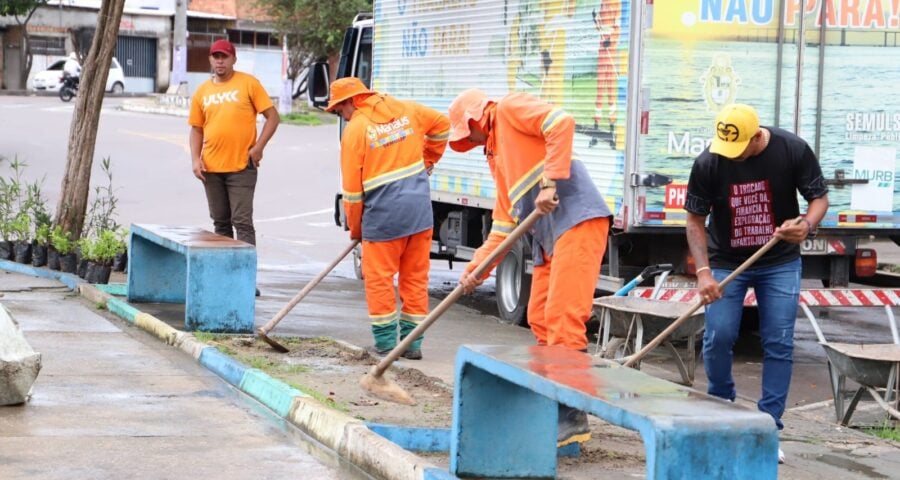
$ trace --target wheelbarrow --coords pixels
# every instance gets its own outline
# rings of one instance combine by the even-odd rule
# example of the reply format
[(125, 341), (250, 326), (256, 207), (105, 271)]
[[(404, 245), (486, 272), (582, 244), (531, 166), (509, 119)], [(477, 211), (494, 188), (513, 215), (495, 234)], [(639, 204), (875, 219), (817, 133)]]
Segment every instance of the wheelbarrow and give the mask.
[[(624, 286), (612, 296), (596, 298), (594, 302), (595, 308), (599, 309), (601, 332), (597, 337), (599, 354), (603, 357), (621, 359), (625, 357), (628, 351), (637, 352), (642, 348), (645, 335), (652, 338), (658, 335), (676, 319), (691, 309), (693, 305), (656, 300), (661, 285), (672, 268), (670, 264), (648, 266), (641, 274)], [(673, 359), (685, 385), (692, 386), (696, 364), (696, 337), (703, 330), (705, 317), (703, 311), (697, 311), (663, 343)], [(651, 299), (624, 296), (643, 281), (658, 274), (662, 274)], [(687, 365), (682, 359), (672, 341), (687, 340)], [(639, 362), (635, 367), (640, 368)]]
[[(604, 357), (620, 359), (626, 357), (627, 351), (636, 352), (642, 350), (644, 336), (655, 338), (674, 321), (690, 310), (694, 305), (682, 303), (636, 297), (625, 297), (609, 296), (595, 299), (594, 306), (600, 309), (602, 337), (598, 337), (598, 342), (603, 340), (599, 350)], [(705, 315), (702, 309), (697, 311), (668, 337), (662, 344), (671, 356), (681, 376), (684, 385), (692, 387), (696, 365), (696, 340), (704, 327)], [(672, 341), (687, 340), (687, 364), (683, 361)], [(640, 368), (639, 361), (635, 368)]]
[[(835, 408), (836, 420), (847, 427), (855, 410), (866, 391), (880, 407), (889, 415), (900, 421), (900, 411), (898, 411), (898, 393), (900, 393), (900, 334), (890, 305), (884, 305), (889, 322), (894, 344), (856, 344), (827, 342), (817, 321), (808, 306), (801, 302), (801, 307), (812, 325), (816, 335), (826, 354)], [(846, 390), (846, 382), (848, 378), (859, 385), (855, 392)]]

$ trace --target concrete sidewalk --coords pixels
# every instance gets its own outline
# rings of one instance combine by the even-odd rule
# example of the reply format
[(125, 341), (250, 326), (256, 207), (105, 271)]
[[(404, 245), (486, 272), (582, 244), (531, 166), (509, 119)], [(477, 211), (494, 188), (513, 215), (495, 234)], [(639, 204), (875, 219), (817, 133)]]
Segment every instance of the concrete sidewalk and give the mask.
[(180, 351), (97, 308), (56, 281), (0, 271), (0, 301), (16, 318), (33, 348), (43, 354), (43, 368), (34, 387), (31, 401), (22, 406), (0, 407), (0, 479), (187, 479), (206, 478), (229, 479), (284, 478), (358, 479), (369, 478), (252, 399), (239, 392)]
[[(265, 408), (197, 364), (184, 353), (143, 332), (100, 311), (52, 281), (15, 274), (0, 274), (1, 301), (17, 316), (31, 345), (44, 354), (45, 367), (35, 387), (35, 398), (26, 406), (0, 409), (0, 478), (118, 478), (126, 475), (141, 478), (194, 478), (197, 473), (219, 478), (265, 478), (300, 473), (305, 478), (356, 478), (359, 472), (340, 463), (333, 454), (319, 448)], [(869, 478), (896, 478), (900, 467), (900, 446), (851, 429), (839, 428), (833, 421), (831, 404), (823, 403), (786, 413), (782, 444), (789, 462), (779, 468), (780, 478), (806, 480)], [(401, 452), (362, 426), (324, 418), (320, 412), (300, 413), (296, 398), (287, 420), (296, 424), (302, 414), (319, 428), (311, 434), (371, 473), (372, 468), (391, 464), (393, 475), (383, 469), (378, 476), (385, 478), (429, 478), (430, 465), (446, 468), (446, 456), (430, 455), (424, 459)], [(457, 345), (472, 342), (477, 327), (477, 343), (516, 344), (529, 341), (527, 330), (494, 323), (469, 307), (457, 305), (449, 312), (432, 338), (428, 362), (404, 362), (431, 375), (446, 378)], [(369, 338), (366, 322), (347, 322), (348, 306), (363, 306), (357, 280), (333, 278), (309, 299), (302, 312), (316, 321), (290, 322), (279, 333), (298, 333), (298, 326), (314, 329), (316, 335), (327, 334), (326, 324), (338, 329), (337, 340)], [(293, 283), (309, 280), (303, 276), (261, 273), (260, 283), (265, 293), (257, 304), (257, 324), (263, 323), (297, 287)], [(611, 472), (595, 468), (568, 470), (560, 477), (575, 480), (601, 478), (643, 478), (645, 472), (639, 467)], [(610, 431), (594, 418), (595, 438), (641, 452), (640, 438), (632, 432), (615, 430), (609, 438), (596, 438)], [(672, 372), (647, 363), (643, 370), (655, 376), (670, 377)], [(165, 311), (152, 312), (160, 318), (183, 316), (177, 310), (166, 315)], [(154, 306), (135, 305), (145, 311)]]

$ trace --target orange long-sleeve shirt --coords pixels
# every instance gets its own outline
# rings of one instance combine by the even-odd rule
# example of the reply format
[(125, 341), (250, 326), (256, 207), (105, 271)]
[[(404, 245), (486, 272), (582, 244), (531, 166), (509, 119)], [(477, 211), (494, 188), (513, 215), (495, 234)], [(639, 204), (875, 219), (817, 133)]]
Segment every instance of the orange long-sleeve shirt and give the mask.
[(434, 110), (413, 102), (399, 100), (383, 94), (377, 94), (354, 100), (357, 108), (346, 128), (341, 143), (341, 161), (343, 200), (349, 229), (353, 238), (375, 241), (386, 241), (420, 232), (433, 226), (428, 179), (428, 172), (443, 155), (449, 135), (449, 122), (446, 116)]
[(534, 209), (534, 201), (540, 190), (539, 182), (543, 176), (557, 181), (557, 194), (561, 202), (552, 213), (540, 220), (532, 230), (534, 262), (539, 265), (543, 263), (543, 252), (552, 255), (554, 241), (566, 231), (584, 220), (612, 215), (605, 202), (590, 178), (585, 167), (573, 154), (574, 120), (567, 112), (526, 93), (511, 93), (497, 103), (488, 127), (489, 133), (486, 149), (489, 164), (497, 189), (497, 197), (492, 215), (493, 224), (489, 237), (475, 253), (472, 261), (467, 268), (471, 271), (508, 236), (518, 222)]

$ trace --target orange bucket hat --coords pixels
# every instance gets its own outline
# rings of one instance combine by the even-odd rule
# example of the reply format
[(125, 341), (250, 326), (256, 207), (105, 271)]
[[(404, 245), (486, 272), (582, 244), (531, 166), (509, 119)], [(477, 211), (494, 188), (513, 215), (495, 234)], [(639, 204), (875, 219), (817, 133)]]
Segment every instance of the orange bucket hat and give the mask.
[(363, 84), (361, 80), (355, 77), (344, 77), (337, 80), (331, 84), (330, 91), (330, 100), (325, 110), (329, 112), (333, 110), (337, 105), (346, 100), (355, 96), (363, 94), (374, 94), (375, 92), (370, 90)]
[(466, 152), (478, 146), (468, 140), (470, 134), (470, 130), (468, 124), (470, 120), (480, 121), (484, 115), (484, 111), (490, 101), (484, 91), (477, 89), (470, 89), (462, 92), (451, 103), (448, 110), (451, 127), (451, 131), (449, 139), (449, 145), (454, 151), (461, 152)]

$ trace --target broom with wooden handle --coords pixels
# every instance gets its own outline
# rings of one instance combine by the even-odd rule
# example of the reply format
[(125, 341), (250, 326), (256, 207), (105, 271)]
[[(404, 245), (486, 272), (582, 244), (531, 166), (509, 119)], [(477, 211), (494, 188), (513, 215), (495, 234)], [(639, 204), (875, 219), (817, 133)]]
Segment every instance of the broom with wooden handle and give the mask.
[[(656, 337), (635, 354), (625, 357), (623, 365), (627, 367), (631, 367), (659, 345), (673, 333), (676, 329), (693, 315), (703, 304), (702, 300), (697, 302), (686, 312), (675, 320), (664, 330)], [(752, 265), (760, 258), (780, 241), (780, 237), (774, 236), (770, 240), (756, 251), (751, 257), (746, 260), (721, 282), (717, 285), (720, 291), (724, 289), (726, 285)], [(797, 217), (794, 221), (794, 226), (804, 219), (803, 217)]]
[[(457, 285), (454, 289), (414, 330), (360, 380), (361, 387), (373, 395), (388, 401), (409, 405), (415, 405), (416, 401), (410, 394), (394, 382), (384, 376), (385, 372), (409, 347), (420, 336), (465, 293), (462, 285)], [(472, 273), (473, 277), (480, 278), (493, 263), (510, 249), (534, 224), (542, 215), (540, 211), (535, 210), (511, 232), (507, 238), (484, 259)]]
[(257, 335), (276, 350), (283, 353), (289, 351), (286, 347), (268, 336), (269, 332), (314, 288), (361, 242), (358, 240), (353, 240), (338, 256), (315, 277), (299, 292), (268, 322), (257, 330)]

